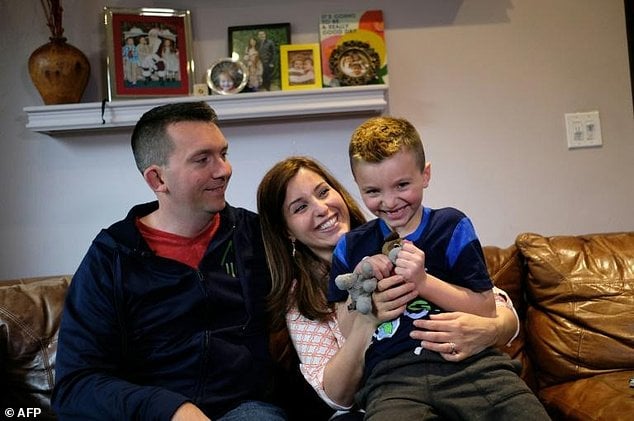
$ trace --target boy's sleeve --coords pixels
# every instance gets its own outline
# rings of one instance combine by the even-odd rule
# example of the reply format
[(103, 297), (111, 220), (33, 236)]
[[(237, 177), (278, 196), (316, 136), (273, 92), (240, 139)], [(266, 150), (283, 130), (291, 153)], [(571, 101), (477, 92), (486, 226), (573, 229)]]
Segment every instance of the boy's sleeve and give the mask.
[(352, 272), (347, 263), (346, 248), (346, 236), (344, 235), (339, 240), (333, 253), (331, 269), (328, 288), (327, 297), (329, 303), (340, 302), (347, 300), (348, 296), (348, 292), (345, 290), (340, 290), (335, 283), (335, 279), (338, 275)]
[(464, 217), (456, 226), (447, 249), (446, 258), (454, 274), (454, 283), (472, 290), (478, 292), (489, 290), (493, 288), (493, 284), (489, 276), (482, 248), (472, 223), (468, 217)]

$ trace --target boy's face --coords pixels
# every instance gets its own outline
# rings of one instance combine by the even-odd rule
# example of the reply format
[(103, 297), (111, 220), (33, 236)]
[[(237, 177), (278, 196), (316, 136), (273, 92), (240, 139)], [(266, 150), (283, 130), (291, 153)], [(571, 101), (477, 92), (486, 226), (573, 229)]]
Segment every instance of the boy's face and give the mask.
[(421, 169), (417, 164), (412, 152), (402, 151), (378, 163), (360, 162), (355, 162), (353, 169), (356, 182), (365, 205), (374, 215), (384, 220), (399, 236), (404, 237), (417, 229), (422, 217), (422, 209), (423, 191), (429, 184), (431, 169), (429, 162)]

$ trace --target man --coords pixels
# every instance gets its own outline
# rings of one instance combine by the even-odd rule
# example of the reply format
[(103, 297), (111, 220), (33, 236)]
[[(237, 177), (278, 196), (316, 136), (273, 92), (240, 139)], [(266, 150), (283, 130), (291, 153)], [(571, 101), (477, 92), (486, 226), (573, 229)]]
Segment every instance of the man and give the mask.
[(265, 300), (270, 284), (257, 216), (252, 212), (225, 204), (225, 193), (232, 171), (227, 155), (228, 144), (217, 124), (216, 114), (205, 102), (172, 104), (154, 108), (142, 116), (132, 133), (132, 147), (136, 163), (146, 182), (156, 195), (158, 201), (133, 207), (126, 218), (101, 231), (90, 246), (71, 283), (60, 328), (53, 406), (61, 419), (125, 419), (220, 420), (284, 420), (281, 409), (265, 402), (270, 379), (267, 330), (265, 324)]
[(268, 39), (265, 31), (262, 30), (258, 32), (258, 41), (257, 46), (261, 62), (263, 67), (262, 82), (262, 90), (270, 91), (275, 65), (275, 45), (273, 41)]

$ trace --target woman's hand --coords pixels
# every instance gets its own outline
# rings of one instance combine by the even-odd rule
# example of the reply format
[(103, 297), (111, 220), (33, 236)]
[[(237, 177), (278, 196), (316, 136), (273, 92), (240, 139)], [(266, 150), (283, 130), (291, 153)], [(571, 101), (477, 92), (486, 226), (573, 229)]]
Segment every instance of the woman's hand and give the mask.
[(414, 330), (409, 334), (413, 339), (420, 340), (422, 348), (437, 352), (447, 361), (461, 361), (499, 342), (499, 326), (501, 322), (498, 317), (489, 318), (461, 312), (450, 312), (431, 315), (429, 319), (420, 319), (413, 322), (414, 326), (422, 330)]

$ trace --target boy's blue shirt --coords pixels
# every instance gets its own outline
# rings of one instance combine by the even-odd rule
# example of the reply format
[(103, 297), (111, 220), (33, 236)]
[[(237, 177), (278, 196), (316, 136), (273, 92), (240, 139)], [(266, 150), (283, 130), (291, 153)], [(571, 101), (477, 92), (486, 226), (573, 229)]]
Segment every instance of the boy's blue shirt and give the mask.
[[(453, 208), (434, 209), (424, 208), (421, 222), (414, 232), (405, 237), (425, 253), (426, 272), (444, 281), (479, 292), (493, 288), (487, 269), (481, 245), (469, 218), (460, 211)], [(352, 272), (357, 265), (364, 257), (379, 254), (386, 237), (393, 232), (382, 219), (375, 219), (351, 231), (342, 237), (337, 244), (334, 251), (328, 291), (328, 302), (340, 302), (348, 299), (348, 293), (337, 288), (334, 279), (340, 274)], [(409, 334), (413, 328), (413, 320), (426, 317), (431, 313), (438, 313), (444, 311), (434, 304), (418, 297), (408, 304), (406, 311), (398, 318), (380, 325), (366, 354), (366, 373), (381, 360), (395, 356), (406, 351), (413, 352), (421, 343), (410, 338)]]

